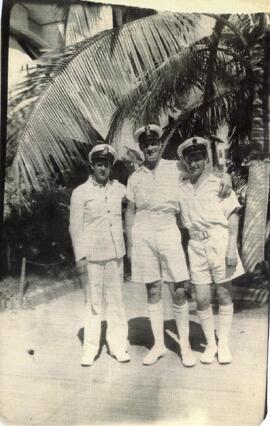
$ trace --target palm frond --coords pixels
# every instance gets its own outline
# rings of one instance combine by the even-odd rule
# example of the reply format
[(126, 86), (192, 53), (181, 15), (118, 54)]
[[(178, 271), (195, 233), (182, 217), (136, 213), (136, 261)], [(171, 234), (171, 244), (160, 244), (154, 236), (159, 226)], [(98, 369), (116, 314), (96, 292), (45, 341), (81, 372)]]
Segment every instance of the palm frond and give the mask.
[(175, 110), (183, 109), (186, 103), (184, 100), (190, 94), (192, 90), (202, 89), (204, 73), (204, 66), (205, 60), (202, 54), (192, 47), (182, 47), (180, 51), (173, 55), (154, 69), (142, 75), (140, 84), (128, 92), (122, 99), (112, 117), (108, 139), (112, 141), (116, 139), (126, 119), (130, 120), (134, 128), (139, 125), (155, 120), (158, 121), (161, 114), (171, 112)]
[(206, 103), (204, 102), (203, 97), (198, 101), (184, 111), (180, 115), (174, 122), (173, 127), (179, 129), (181, 136), (183, 140), (195, 134), (200, 135), (204, 135), (206, 131), (211, 134), (215, 134), (218, 127), (228, 120), (229, 113), (234, 106), (236, 99), (240, 92), (234, 88), (231, 89), (222, 89)]
[[(133, 91), (128, 92), (126, 96), (122, 98), (112, 118), (109, 135), (109, 139), (113, 140), (120, 131), (125, 119), (129, 119), (134, 127), (149, 121), (159, 121), (159, 117), (163, 114), (168, 114), (175, 109), (178, 110), (186, 106), (184, 101), (187, 95), (191, 98), (198, 98), (198, 93), (204, 93), (206, 104), (209, 96), (205, 91), (208, 63), (211, 48), (216, 42), (216, 30), (212, 35), (196, 41), (191, 47), (183, 48), (153, 71), (147, 75), (143, 75), (141, 79), (140, 85), (136, 86)], [(236, 52), (227, 48), (226, 44), (224, 45), (222, 32), (219, 37), (219, 42), (213, 64), (213, 72), (211, 78), (211, 82), (214, 92), (218, 93), (219, 89), (225, 88), (237, 90), (239, 81), (245, 78), (249, 67), (249, 62)], [(246, 27), (250, 20), (246, 16), (239, 15), (239, 16), (231, 18), (232, 23), (239, 23), (241, 29)], [(214, 30), (219, 27), (223, 28), (224, 23), (217, 23)]]
[(99, 4), (83, 3), (85, 4), (74, 4), (70, 5), (66, 23), (65, 39), (66, 45), (75, 44), (84, 40), (92, 37), (98, 33), (107, 29), (113, 28), (113, 17), (112, 6)]
[[(42, 174), (49, 179), (55, 167), (52, 163), (52, 157), (57, 168), (61, 170), (70, 164), (69, 156), (73, 157), (79, 155), (75, 142), (79, 141), (88, 145), (95, 143), (93, 135), (96, 131), (106, 138), (109, 120), (116, 108), (119, 100), (138, 84), (139, 79), (168, 59), (186, 44), (193, 42), (196, 37), (195, 28), (199, 21), (198, 16), (175, 14), (166, 12), (128, 23), (123, 26), (112, 56), (110, 49), (112, 30), (108, 30), (90, 39), (69, 47), (64, 50), (46, 54), (31, 71), (21, 86), (15, 89), (21, 91), (20, 96), (10, 97), (10, 122), (15, 123), (20, 110), (19, 103), (39, 95), (38, 101), (29, 102), (30, 107), (27, 115), (27, 122), (19, 136), (16, 155), (13, 161), (14, 167), (20, 170), (28, 188), (38, 185), (37, 174)], [(11, 108), (17, 108), (17, 112), (13, 113)]]

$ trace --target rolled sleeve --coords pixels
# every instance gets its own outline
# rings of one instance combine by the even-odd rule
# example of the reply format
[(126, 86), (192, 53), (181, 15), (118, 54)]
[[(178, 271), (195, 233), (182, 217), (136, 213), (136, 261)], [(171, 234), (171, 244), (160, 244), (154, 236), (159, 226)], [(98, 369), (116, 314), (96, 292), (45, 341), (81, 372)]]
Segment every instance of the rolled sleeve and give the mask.
[(237, 209), (237, 210), (241, 207), (239, 203), (236, 195), (234, 191), (232, 191), (229, 197), (226, 198), (221, 201), (221, 205), (223, 209), (224, 216), (228, 219), (232, 212)]

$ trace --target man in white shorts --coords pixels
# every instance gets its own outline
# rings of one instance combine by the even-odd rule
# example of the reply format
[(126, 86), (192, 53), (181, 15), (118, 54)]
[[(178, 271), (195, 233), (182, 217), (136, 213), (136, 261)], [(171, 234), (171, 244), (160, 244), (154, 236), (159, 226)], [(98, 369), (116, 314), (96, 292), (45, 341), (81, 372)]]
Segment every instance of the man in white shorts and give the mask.
[[(179, 189), (179, 199), (181, 210), (181, 217), (183, 225), (188, 229), (190, 238), (188, 248), (191, 278), (194, 285), (197, 302), (197, 311), (207, 342), (207, 346), (200, 359), (202, 363), (211, 364), (218, 352), (218, 363), (225, 364), (232, 362), (232, 356), (229, 345), (229, 337), (233, 314), (233, 305), (231, 295), (231, 280), (243, 274), (243, 267), (237, 251), (238, 215), (239, 204), (235, 193), (231, 192), (230, 196), (224, 199), (219, 198), (220, 179), (207, 170), (209, 143), (206, 139), (194, 137), (187, 140), (180, 145), (177, 152), (180, 159), (184, 160), (187, 166), (189, 176), (181, 182)], [(214, 326), (214, 319), (211, 304), (211, 285), (213, 281), (216, 287), (219, 305), (219, 339), (217, 348), (215, 337)]]
[[(135, 139), (144, 155), (145, 159), (144, 164), (132, 174), (128, 181), (127, 194), (128, 204), (126, 214), (127, 255), (132, 261), (132, 277), (133, 281), (146, 284), (149, 314), (154, 338), (154, 345), (143, 361), (143, 365), (151, 365), (166, 354), (166, 348), (164, 343), (163, 316), (163, 304), (161, 295), (162, 281), (167, 282), (172, 298), (173, 306), (179, 335), (182, 361), (184, 366), (190, 367), (196, 365), (196, 359), (190, 346), (189, 337), (189, 309), (185, 294), (185, 284), (189, 277), (181, 241), (181, 236), (177, 223), (177, 217), (179, 213), (178, 190), (182, 177), (182, 173), (178, 166), (178, 162), (159, 158), (162, 145), (160, 139), (162, 131), (158, 126), (151, 124), (139, 129), (135, 134)], [(222, 189), (227, 192), (227, 187)]]
[(72, 193), (70, 211), (70, 230), (77, 267), (83, 271), (87, 269), (87, 279), (85, 284), (86, 298), (83, 354), (81, 362), (81, 366), (91, 366), (94, 362), (99, 349), (102, 307), (104, 302), (107, 324), (107, 340), (111, 354), (120, 362), (126, 362), (130, 360), (127, 350), (127, 341), (128, 329), (122, 295), (123, 273), (123, 258), (125, 251), (122, 222), (122, 201), (126, 194), (126, 188), (116, 180), (110, 180), (110, 173), (117, 157), (115, 150), (108, 144), (97, 144), (90, 152), (89, 159), (93, 173), (85, 183), (77, 187)]

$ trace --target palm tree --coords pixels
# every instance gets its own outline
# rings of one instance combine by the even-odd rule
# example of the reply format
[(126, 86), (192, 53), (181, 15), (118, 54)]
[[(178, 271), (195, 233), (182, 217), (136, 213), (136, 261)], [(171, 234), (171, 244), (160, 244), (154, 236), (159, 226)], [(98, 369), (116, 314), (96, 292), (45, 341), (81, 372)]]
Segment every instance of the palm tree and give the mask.
[(269, 130), (270, 122), (269, 108), (270, 102), (270, 29), (267, 24), (266, 16), (260, 14), (257, 20), (257, 24), (252, 31), (256, 31), (256, 37), (255, 42), (250, 51), (250, 62), (254, 78), (251, 129), (251, 144), (252, 152), (250, 157), (249, 174), (247, 192), (242, 254), (246, 268), (250, 270), (254, 269), (257, 263), (264, 260), (265, 256), (265, 248), (267, 215), (269, 199), (270, 169), (270, 162), (269, 158), (270, 150)]
[[(268, 50), (265, 42), (262, 52), (256, 49), (257, 43), (268, 34), (266, 26), (259, 24), (257, 19), (247, 15), (215, 16), (216, 23), (210, 36), (202, 38), (195, 31), (200, 21), (198, 16), (173, 13), (160, 13), (127, 24), (116, 30), (109, 30), (56, 53), (45, 55), (34, 69), (28, 69), (28, 76), (10, 99), (10, 123), (8, 151), (8, 158), (11, 172), (22, 179), (28, 189), (39, 187), (39, 176), (43, 175), (48, 183), (56, 167), (60, 173), (68, 167), (72, 167), (82, 155), (83, 147), (95, 143), (97, 133), (113, 143), (117, 140), (124, 122), (128, 121), (134, 126), (176, 111), (178, 115), (168, 134), (178, 129), (182, 139), (195, 133), (215, 133), (218, 125), (224, 122), (229, 123), (229, 140), (237, 153), (246, 145), (255, 146), (256, 126), (265, 124), (261, 146), (270, 140), (266, 130), (269, 125), (269, 115), (266, 107), (269, 94)], [(263, 183), (266, 195), (257, 202), (254, 193), (249, 188), (255, 182), (251, 167), (248, 186), (247, 207), (243, 248), (246, 258), (246, 265), (251, 269), (262, 257), (263, 238), (257, 239), (256, 250), (249, 248), (247, 242), (251, 237), (250, 229), (260, 225), (260, 236), (265, 228), (267, 193), (267, 179)], [(257, 67), (262, 69), (264, 87), (263, 120), (258, 121), (258, 100), (261, 96), (258, 89)], [(14, 138), (13, 125), (25, 110), (27, 123), (21, 130), (18, 138)], [(249, 211), (254, 204), (257, 211), (263, 212), (261, 224)], [(258, 169), (262, 170), (262, 161), (255, 159)], [(270, 173), (264, 164), (265, 173)]]
[(175, 53), (185, 56), (188, 47), (182, 47), (194, 40), (194, 30), (199, 19), (195, 16), (183, 16), (179, 14), (161, 13), (123, 25), (120, 31), (114, 29), (105, 31), (90, 38), (61, 50), (43, 55), (33, 67), (28, 67), (25, 79), (11, 92), (9, 100), (7, 162), (10, 171), (17, 180), (21, 179), (28, 190), (32, 188), (38, 189), (40, 175), (48, 182), (56, 167), (60, 173), (69, 167), (73, 167), (80, 156), (84, 146), (88, 147), (96, 142), (97, 133), (104, 139), (107, 135), (111, 116), (117, 108), (120, 101), (131, 90), (135, 90), (139, 83), (148, 79), (159, 63), (166, 61)]
[[(229, 139), (234, 160), (241, 163), (249, 147), (251, 160), (249, 171), (242, 249), (244, 263), (247, 270), (253, 270), (258, 263), (264, 260), (266, 222), (269, 196), (269, 52), (269, 30), (265, 15), (255, 16), (218, 16), (212, 35), (196, 43), (195, 47), (196, 51), (195, 56), (190, 56), (190, 51), (185, 59), (178, 60), (177, 53), (167, 64), (163, 64), (155, 71), (155, 75), (146, 86), (144, 82), (123, 99), (113, 117), (110, 135), (112, 140), (127, 117), (135, 123), (148, 121), (150, 117), (159, 115), (160, 111), (183, 107), (182, 111), (169, 130), (170, 135), (175, 128), (179, 131), (183, 139), (194, 134), (215, 134), (217, 127), (225, 121), (229, 128)], [(197, 91), (193, 105), (183, 105), (182, 100), (186, 92)], [(186, 76), (182, 68), (186, 68)]]

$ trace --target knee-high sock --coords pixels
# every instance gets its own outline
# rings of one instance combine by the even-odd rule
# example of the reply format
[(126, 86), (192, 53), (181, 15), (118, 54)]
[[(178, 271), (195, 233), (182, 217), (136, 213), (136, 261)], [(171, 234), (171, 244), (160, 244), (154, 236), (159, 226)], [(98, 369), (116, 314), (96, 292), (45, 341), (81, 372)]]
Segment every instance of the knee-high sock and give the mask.
[(184, 348), (186, 347), (190, 347), (189, 334), (189, 309), (188, 304), (186, 301), (184, 304), (180, 306), (175, 304), (173, 304), (173, 310), (175, 315), (176, 321), (179, 337), (180, 342), (180, 346)]
[(200, 321), (205, 337), (207, 341), (207, 345), (212, 346), (216, 346), (215, 336), (214, 327), (214, 318), (213, 313), (211, 305), (207, 310), (202, 311), (198, 310), (197, 311)]
[(229, 340), (230, 334), (233, 315), (233, 304), (229, 304), (231, 305), (220, 305), (219, 310), (219, 345), (227, 345)]
[(155, 304), (148, 304), (149, 315), (151, 323), (151, 326), (154, 338), (154, 345), (162, 348), (165, 346), (164, 341), (164, 327), (163, 316), (164, 318), (163, 311), (163, 302), (162, 300)]

